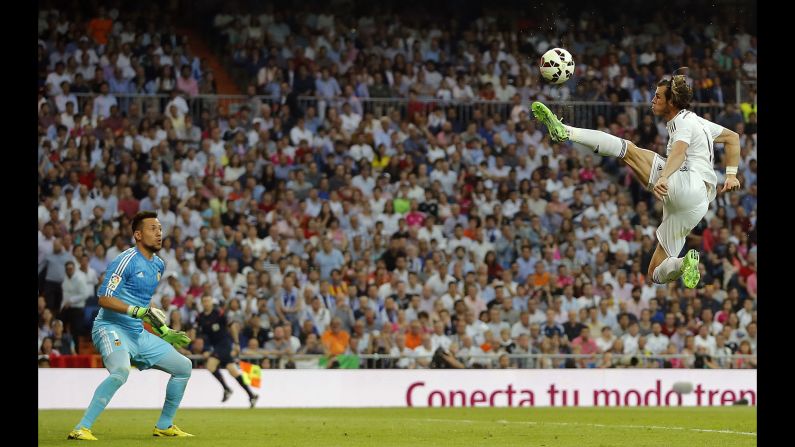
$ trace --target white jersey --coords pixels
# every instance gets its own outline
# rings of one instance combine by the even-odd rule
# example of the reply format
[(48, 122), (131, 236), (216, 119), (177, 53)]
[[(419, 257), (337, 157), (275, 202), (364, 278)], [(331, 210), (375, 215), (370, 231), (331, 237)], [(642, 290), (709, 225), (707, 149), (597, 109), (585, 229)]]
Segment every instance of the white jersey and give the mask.
[(669, 139), (665, 156), (669, 156), (675, 141), (682, 141), (688, 144), (685, 161), (682, 170), (689, 170), (699, 174), (702, 179), (711, 186), (707, 190), (709, 202), (714, 200), (716, 195), (717, 176), (714, 170), (714, 140), (724, 131), (723, 127), (702, 118), (689, 110), (683, 109), (671, 120), (667, 124)]

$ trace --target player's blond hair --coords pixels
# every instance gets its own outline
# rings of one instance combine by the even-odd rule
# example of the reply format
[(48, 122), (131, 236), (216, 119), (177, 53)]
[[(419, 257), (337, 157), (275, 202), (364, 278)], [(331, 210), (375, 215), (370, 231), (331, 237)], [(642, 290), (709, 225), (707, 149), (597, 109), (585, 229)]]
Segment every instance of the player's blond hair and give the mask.
[[(664, 95), (667, 101), (679, 109), (688, 109), (693, 96), (692, 88), (687, 83), (685, 74), (674, 74), (670, 80), (666, 79), (661, 80), (658, 84), (658, 86), (664, 86), (667, 88)], [(686, 67), (682, 67), (676, 71), (688, 68)]]

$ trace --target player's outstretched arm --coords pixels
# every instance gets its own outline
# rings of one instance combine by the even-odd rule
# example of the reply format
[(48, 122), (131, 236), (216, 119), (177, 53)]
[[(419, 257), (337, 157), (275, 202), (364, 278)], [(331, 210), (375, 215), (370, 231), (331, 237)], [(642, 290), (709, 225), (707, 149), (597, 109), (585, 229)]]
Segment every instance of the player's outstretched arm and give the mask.
[(725, 128), (722, 132), (714, 141), (717, 143), (723, 143), (726, 155), (726, 179), (723, 187), (720, 192), (723, 192), (738, 189), (740, 188), (740, 181), (735, 177), (739, 166), (740, 156), (740, 146), (739, 135), (735, 132)]

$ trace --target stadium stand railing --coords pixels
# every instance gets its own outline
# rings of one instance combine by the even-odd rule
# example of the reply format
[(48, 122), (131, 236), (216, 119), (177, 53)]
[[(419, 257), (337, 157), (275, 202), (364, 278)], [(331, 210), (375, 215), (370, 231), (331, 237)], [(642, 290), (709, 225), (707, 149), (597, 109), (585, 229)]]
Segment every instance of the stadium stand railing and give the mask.
[[(445, 101), (433, 98), (411, 100), (404, 98), (359, 98), (364, 113), (371, 113), (375, 116), (381, 116), (396, 110), (400, 112), (401, 118), (408, 118), (409, 103), (417, 103), (417, 108), (431, 111), (440, 107), (456, 109), (456, 117), (466, 123), (471, 119), (474, 111), (478, 109), (490, 115), (497, 113), (506, 121), (509, 117), (514, 106), (513, 102), (485, 101)], [(595, 123), (598, 116), (608, 117), (618, 113), (627, 113), (630, 123), (636, 126), (644, 116), (651, 113), (649, 105), (644, 103), (620, 102), (622, 103), (577, 101), (544, 101), (555, 111), (563, 114), (563, 120), (576, 126), (589, 127)], [(192, 119), (198, 120), (203, 110), (209, 111), (213, 117), (222, 106), (230, 114), (235, 114), (244, 106), (252, 107), (257, 104), (278, 104), (280, 99), (266, 96), (224, 95), (199, 95), (186, 98)], [(142, 114), (146, 115), (151, 109), (161, 113), (169, 100), (169, 95), (115, 94), (121, 112), (126, 113), (132, 104), (137, 104)], [(324, 99), (302, 95), (297, 102), (302, 109), (312, 106), (317, 109), (329, 105), (341, 107), (346, 98)], [(708, 112), (714, 117), (723, 111), (724, 105), (708, 103), (697, 103), (690, 108), (701, 116)], [(75, 94), (80, 104), (80, 109), (95, 94)], [(527, 102), (522, 106), (530, 106)]]

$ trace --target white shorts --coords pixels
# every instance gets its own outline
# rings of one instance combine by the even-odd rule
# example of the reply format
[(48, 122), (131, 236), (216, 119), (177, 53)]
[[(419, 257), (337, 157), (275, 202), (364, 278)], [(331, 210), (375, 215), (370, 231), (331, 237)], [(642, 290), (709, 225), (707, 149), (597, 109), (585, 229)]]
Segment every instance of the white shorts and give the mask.
[[(709, 202), (707, 187), (700, 175), (684, 167), (669, 177), (668, 186), (668, 194), (663, 203), (663, 219), (656, 232), (658, 241), (669, 257), (678, 257), (691, 231), (703, 218), (708, 210)], [(661, 157), (656, 156), (652, 168), (650, 183), (652, 187), (659, 177), (661, 169), (657, 170)]]

